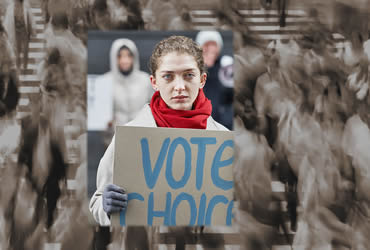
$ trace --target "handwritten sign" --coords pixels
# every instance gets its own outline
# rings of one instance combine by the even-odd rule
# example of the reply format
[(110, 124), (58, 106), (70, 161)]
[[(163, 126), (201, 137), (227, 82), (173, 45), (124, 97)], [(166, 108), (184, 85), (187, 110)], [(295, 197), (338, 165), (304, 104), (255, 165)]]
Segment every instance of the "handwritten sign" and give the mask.
[(119, 126), (116, 130), (113, 183), (126, 189), (128, 196), (128, 206), (126, 210), (113, 216), (112, 221), (113, 225), (164, 225), (168, 226), (183, 225), (231, 225), (232, 218), (233, 198), (232, 164), (234, 159), (233, 148), (232, 131), (215, 131), (192, 129), (154, 128)]

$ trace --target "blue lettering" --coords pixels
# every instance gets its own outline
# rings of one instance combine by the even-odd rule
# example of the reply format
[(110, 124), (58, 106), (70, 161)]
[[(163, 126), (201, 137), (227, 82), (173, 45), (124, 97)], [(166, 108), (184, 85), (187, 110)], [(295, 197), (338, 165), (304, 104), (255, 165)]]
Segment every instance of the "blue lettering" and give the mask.
[(205, 225), (209, 226), (210, 224), (211, 226), (212, 215), (214, 208), (218, 203), (222, 203), (226, 204), (228, 203), (228, 199), (225, 196), (221, 195), (215, 195), (210, 201), (207, 209), (205, 221)]
[(196, 186), (197, 190), (200, 190), (202, 186), (203, 179), (204, 165), (206, 149), (206, 145), (209, 144), (216, 144), (216, 138), (196, 137), (190, 139), (191, 144), (198, 144), (198, 153), (197, 157), (196, 174)]
[(206, 205), (206, 201), (207, 199), (205, 193), (203, 193), (200, 200), (198, 216), (198, 220), (197, 224), (200, 225), (204, 225), (204, 221)]
[(171, 193), (169, 192), (167, 192), (166, 197), (166, 206), (164, 211), (154, 211), (154, 203), (153, 192), (151, 192), (149, 196), (148, 205), (147, 225), (152, 225), (153, 223), (153, 217), (164, 217), (164, 225), (170, 225), (170, 217), (171, 199)]
[[(144, 201), (144, 199), (142, 195), (138, 193), (128, 193), (128, 203), (131, 200), (135, 200)], [(122, 210), (120, 213), (120, 224), (121, 226), (125, 226), (126, 225), (125, 222), (125, 218), (126, 210)]]
[(176, 224), (176, 215), (177, 207), (179, 206), (180, 202), (184, 200), (188, 201), (188, 203), (190, 207), (190, 219), (189, 226), (195, 225), (197, 213), (196, 204), (194, 198), (189, 194), (183, 192), (179, 194), (174, 201), (171, 213), (171, 225), (175, 226)]
[(227, 226), (231, 226), (232, 222), (232, 218), (234, 218), (233, 214), (232, 213), (232, 209), (234, 204), (234, 200), (231, 200), (229, 204), (227, 209), (226, 220), (226, 224)]
[(155, 185), (164, 162), (165, 157), (169, 146), (170, 140), (169, 138), (166, 138), (163, 143), (158, 157), (153, 171), (152, 169), (150, 157), (149, 147), (147, 138), (143, 138), (140, 142), (141, 142), (142, 155), (142, 159), (144, 174), (146, 183), (148, 188), (152, 189)]
[[(174, 189), (178, 189), (184, 187), (186, 184), (190, 176), (191, 172), (191, 150), (190, 146), (186, 140), (182, 137), (178, 137), (172, 142), (168, 152), (166, 170), (166, 178), (168, 183), (170, 187)], [(184, 174), (180, 180), (176, 181), (173, 177), (172, 169), (173, 163), (172, 165), (174, 153), (176, 149), (179, 144), (183, 146), (185, 154), (185, 165)]]
[(220, 146), (215, 155), (211, 168), (211, 177), (214, 184), (216, 186), (224, 190), (228, 190), (232, 188), (233, 186), (233, 182), (231, 181), (223, 180), (219, 175), (219, 168), (231, 165), (233, 161), (234, 157), (234, 156), (226, 160), (221, 161), (221, 158), (222, 154), (226, 147), (230, 147), (233, 148), (233, 144), (234, 145), (232, 140), (227, 140)]

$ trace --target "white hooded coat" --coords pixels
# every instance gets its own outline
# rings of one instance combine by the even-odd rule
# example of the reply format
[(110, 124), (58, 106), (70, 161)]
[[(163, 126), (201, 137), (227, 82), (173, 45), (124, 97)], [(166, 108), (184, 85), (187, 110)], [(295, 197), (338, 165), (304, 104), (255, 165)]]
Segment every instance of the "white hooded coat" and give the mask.
[[(123, 125), (135, 118), (138, 113), (145, 104), (148, 103), (153, 92), (150, 82), (149, 76), (146, 72), (140, 71), (139, 62), (139, 54), (136, 46), (130, 39), (117, 39), (112, 44), (110, 52), (110, 71), (101, 76), (96, 79), (96, 84), (103, 84), (109, 82), (113, 84), (113, 109), (115, 125)], [(122, 46), (127, 46), (134, 56), (133, 68), (132, 71), (129, 75), (124, 75), (120, 72), (118, 64), (118, 53)]]

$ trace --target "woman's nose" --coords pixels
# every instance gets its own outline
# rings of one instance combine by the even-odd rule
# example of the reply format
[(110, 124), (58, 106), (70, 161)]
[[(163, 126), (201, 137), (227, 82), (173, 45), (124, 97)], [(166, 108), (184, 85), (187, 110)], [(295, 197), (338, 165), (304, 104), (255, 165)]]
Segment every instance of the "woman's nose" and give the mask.
[(185, 89), (185, 81), (180, 77), (176, 77), (174, 81), (174, 83), (175, 87), (174, 85), (175, 90), (180, 91), (186, 90)]

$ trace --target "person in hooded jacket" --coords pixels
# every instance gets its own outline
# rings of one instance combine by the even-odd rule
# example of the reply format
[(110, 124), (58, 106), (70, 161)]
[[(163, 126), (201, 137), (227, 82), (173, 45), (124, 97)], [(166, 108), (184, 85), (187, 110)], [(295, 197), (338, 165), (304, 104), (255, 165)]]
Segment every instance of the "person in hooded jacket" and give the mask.
[[(212, 105), (209, 99), (204, 95), (203, 88), (206, 82), (207, 74), (202, 55), (202, 50), (192, 39), (182, 36), (172, 36), (159, 42), (155, 47), (150, 60), (150, 68), (151, 72), (150, 81), (152, 86), (155, 91), (149, 104), (145, 104), (136, 117), (125, 125), (129, 126), (150, 127), (163, 127), (197, 129), (215, 130), (226, 131), (228, 129), (214, 120), (211, 115), (212, 111)], [(122, 187), (113, 184), (113, 163), (115, 147), (115, 135), (99, 164), (97, 176), (97, 189), (91, 198), (89, 208), (96, 222), (104, 226), (111, 226), (110, 215), (121, 211), (127, 207), (127, 195)], [(176, 249), (180, 249), (185, 247), (184, 237), (193, 230), (190, 226), (168, 229), (175, 234), (176, 240)], [(223, 244), (222, 237), (209, 244)], [(233, 229), (221, 227), (215, 230), (225, 232)]]
[(138, 113), (144, 104), (150, 100), (150, 97), (153, 92), (150, 86), (149, 76), (145, 71), (140, 71), (139, 60), (139, 52), (134, 42), (128, 39), (117, 39), (112, 44), (110, 52), (110, 71), (101, 76), (96, 79), (96, 84), (105, 84), (108, 82), (113, 85), (113, 120), (111, 125), (123, 125), (133, 119)]

